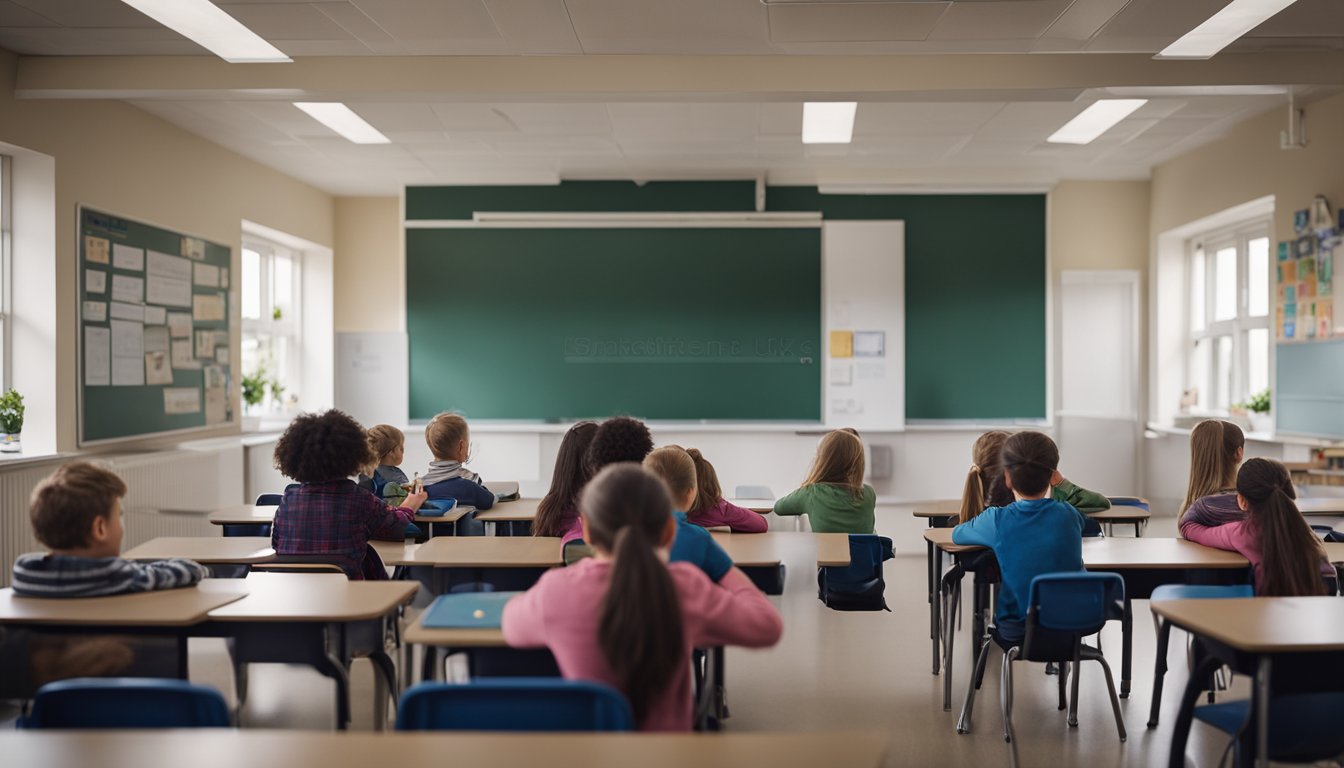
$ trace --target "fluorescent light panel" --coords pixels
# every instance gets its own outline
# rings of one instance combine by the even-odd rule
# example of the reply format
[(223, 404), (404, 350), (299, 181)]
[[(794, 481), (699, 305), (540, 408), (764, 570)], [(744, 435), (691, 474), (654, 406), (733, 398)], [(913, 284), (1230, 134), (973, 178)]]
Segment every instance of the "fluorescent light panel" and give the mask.
[(1097, 101), (1067, 123), (1046, 140), (1051, 143), (1086, 144), (1090, 143), (1140, 107), (1147, 103), (1147, 99), (1108, 99)]
[(853, 128), (857, 105), (857, 102), (804, 102), (802, 141), (806, 144), (835, 143), (851, 143)]
[(121, 0), (128, 5), (232, 63), (291, 62), (289, 57), (208, 0)]
[(1208, 59), (1245, 34), (1292, 4), (1296, 0), (1233, 0), (1217, 13), (1161, 51), (1157, 58), (1175, 58)]
[(389, 139), (359, 116), (345, 104), (338, 102), (295, 102), (294, 105), (348, 140), (357, 144), (384, 144), (391, 143)]

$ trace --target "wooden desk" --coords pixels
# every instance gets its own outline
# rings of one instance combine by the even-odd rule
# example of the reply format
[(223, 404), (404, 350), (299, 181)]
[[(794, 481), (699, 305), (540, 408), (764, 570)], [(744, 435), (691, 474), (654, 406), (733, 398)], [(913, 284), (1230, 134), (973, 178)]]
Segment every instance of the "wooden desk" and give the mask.
[(378, 619), (394, 612), (413, 597), (418, 585), (410, 582), (392, 581), (351, 581), (341, 574), (275, 573), (252, 573), (245, 580), (248, 591), (244, 597), (211, 610), (208, 615), (210, 621), (247, 622), (350, 622)]
[(1295, 500), (1296, 506), (1304, 516), (1317, 515), (1344, 515), (1344, 497), (1302, 497)]
[(719, 543), (739, 567), (753, 567), (776, 566), (783, 562), (785, 554), (789, 548), (803, 542), (811, 543), (816, 549), (816, 560), (819, 567), (837, 566), (842, 567), (850, 565), (849, 534), (824, 533), (772, 532), (749, 534), (740, 534), (715, 532), (710, 535)]
[(507, 522), (533, 522), (537, 513), (537, 509), (541, 499), (528, 498), (498, 503), (489, 510), (479, 512), (476, 517), (477, 520), (488, 523)]
[(215, 510), (209, 514), (208, 519), (211, 524), (223, 526), (228, 525), (253, 525), (268, 524), (272, 522), (277, 508), (277, 505), (255, 505), (249, 504), (228, 507)]
[(438, 537), (422, 544), (410, 557), (406, 564), (431, 566), (437, 568), (547, 568), (563, 565), (561, 540), (557, 537)]
[(12, 588), (0, 589), (0, 625), (100, 627), (118, 628), (143, 627), (187, 627), (203, 622), (210, 611), (243, 598), (249, 591), (241, 580), (207, 579), (196, 587), (91, 598), (30, 598), (15, 595)]
[(914, 502), (913, 516), (917, 518), (930, 519), (946, 517), (959, 514), (961, 506), (961, 499), (943, 499), (939, 500), (929, 500)]
[(195, 768), (228, 768), (239, 765), (260, 768), (308, 765), (382, 765), (393, 761), (398, 768), (441, 768), (446, 764), (505, 766), (545, 765), (549, 768), (683, 768), (810, 768), (821, 765), (872, 768), (882, 766), (890, 736), (882, 731), (680, 734), (590, 733), (328, 733), (305, 731), (207, 729), (203, 730), (46, 732), (14, 731), (0, 733), (0, 750), (11, 764), (28, 768), (66, 768), (73, 765), (96, 765), (102, 768), (141, 768), (158, 765), (189, 765)]
[(734, 498), (728, 498), (727, 501), (732, 504), (763, 515), (773, 511), (774, 503), (774, 499)]
[(368, 543), (378, 554), (384, 565), (396, 567), (415, 564), (415, 556), (422, 544), (398, 541), (372, 540)]
[[(1152, 604), (1152, 610), (1172, 624), (1202, 638), (1218, 664), (1226, 663), (1244, 671), (1253, 670), (1253, 677), (1256, 718), (1257, 765), (1267, 766), (1269, 695), (1273, 664), (1295, 654), (1311, 654), (1311, 664), (1323, 668), (1337, 667), (1344, 654), (1344, 601), (1335, 596), (1291, 598), (1257, 598), (1163, 601)], [(1192, 705), (1207, 676), (1193, 669), (1173, 737), (1169, 765), (1184, 766), (1184, 750), (1189, 730)]]
[(178, 558), (185, 558), (204, 564), (257, 564), (275, 560), (276, 554), (271, 547), (269, 537), (158, 537), (131, 549), (123, 554), (124, 559), (145, 561)]

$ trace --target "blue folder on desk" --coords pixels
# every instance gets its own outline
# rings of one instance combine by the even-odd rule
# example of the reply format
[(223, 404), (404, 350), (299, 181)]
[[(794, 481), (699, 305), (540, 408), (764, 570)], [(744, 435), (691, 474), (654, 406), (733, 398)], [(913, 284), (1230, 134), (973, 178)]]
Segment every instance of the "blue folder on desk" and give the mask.
[(431, 500), (424, 502), (417, 512), (417, 515), (428, 517), (437, 517), (442, 516), (455, 507), (457, 503), (456, 499), (448, 498), (444, 499)]
[(505, 603), (522, 592), (476, 592), (443, 595), (437, 598), (426, 611), (421, 625), (427, 629), (466, 628), (500, 628), (502, 613)]

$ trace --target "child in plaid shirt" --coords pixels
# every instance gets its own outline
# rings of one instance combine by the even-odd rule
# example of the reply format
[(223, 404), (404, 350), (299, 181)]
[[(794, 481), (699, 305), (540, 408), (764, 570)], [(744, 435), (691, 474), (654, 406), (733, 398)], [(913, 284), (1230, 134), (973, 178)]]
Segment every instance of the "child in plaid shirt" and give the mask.
[(368, 543), (369, 539), (401, 539), (427, 495), (423, 492), (410, 494), (401, 507), (391, 507), (362, 487), (349, 478), (374, 461), (363, 428), (345, 413), (334, 409), (318, 414), (302, 414), (292, 422), (278, 442), (274, 453), (275, 467), (301, 485), (287, 489), (274, 517), (271, 544), (279, 555), (317, 555), (334, 557), (351, 579), (385, 580), (388, 576), (381, 560)]

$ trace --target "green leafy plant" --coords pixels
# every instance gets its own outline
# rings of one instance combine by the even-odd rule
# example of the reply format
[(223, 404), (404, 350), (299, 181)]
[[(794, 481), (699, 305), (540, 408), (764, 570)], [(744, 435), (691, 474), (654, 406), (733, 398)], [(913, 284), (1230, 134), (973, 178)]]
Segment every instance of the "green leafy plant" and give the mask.
[(241, 379), (242, 398), (247, 405), (255, 407), (261, 403), (264, 398), (269, 381), (264, 366)]
[(0, 431), (10, 434), (18, 434), (22, 431), (25, 407), (23, 403), (23, 396), (12, 388), (0, 395)]
[(285, 386), (280, 383), (277, 379), (272, 378), (267, 384), (272, 400), (277, 404), (282, 403), (282, 397), (286, 390)]
[(1269, 413), (1271, 409), (1271, 390), (1267, 388), (1260, 392), (1252, 395), (1248, 399), (1243, 405), (1250, 413)]
[(272, 318), (277, 321), (281, 320), (283, 315), (282, 311), (280, 307), (274, 307), (272, 313)]

